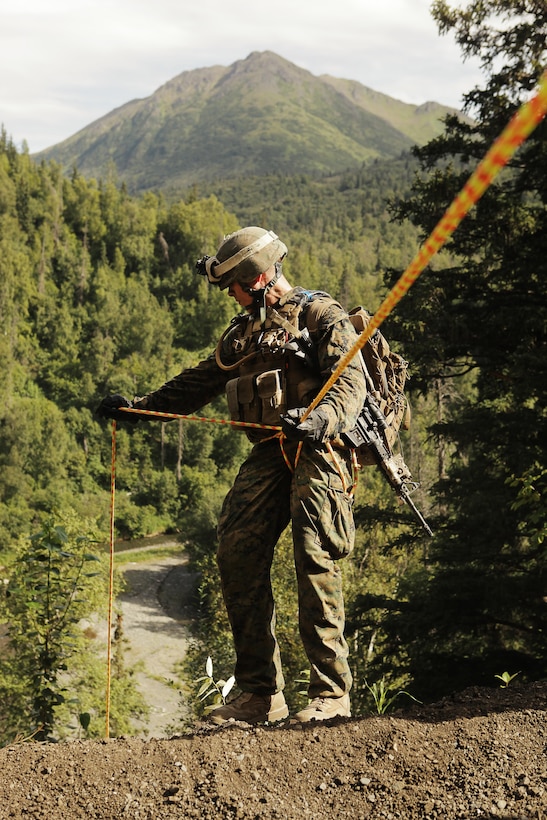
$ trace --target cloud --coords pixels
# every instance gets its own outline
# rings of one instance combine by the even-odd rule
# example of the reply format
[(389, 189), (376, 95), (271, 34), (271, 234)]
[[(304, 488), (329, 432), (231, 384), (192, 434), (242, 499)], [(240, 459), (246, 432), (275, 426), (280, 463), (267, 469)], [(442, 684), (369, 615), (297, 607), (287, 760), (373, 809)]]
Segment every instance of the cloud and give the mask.
[(341, 0), (329, 5), (312, 0), (279, 0), (271, 10), (251, 0), (201, 0), (188, 4), (175, 0), (21, 0), (0, 12), (0, 72), (10, 80), (0, 89), (0, 120), (17, 145), (26, 140), (33, 152), (59, 142), (130, 99), (146, 97), (182, 71), (215, 65), (229, 65), (255, 51), (270, 50), (317, 75), (325, 74), (352, 79), (379, 91), (417, 105), (431, 99), (456, 107), (460, 105), (462, 93), (475, 85), (479, 77), (476, 65), (464, 62), (450, 38), (440, 38), (429, 12), (430, 0)]

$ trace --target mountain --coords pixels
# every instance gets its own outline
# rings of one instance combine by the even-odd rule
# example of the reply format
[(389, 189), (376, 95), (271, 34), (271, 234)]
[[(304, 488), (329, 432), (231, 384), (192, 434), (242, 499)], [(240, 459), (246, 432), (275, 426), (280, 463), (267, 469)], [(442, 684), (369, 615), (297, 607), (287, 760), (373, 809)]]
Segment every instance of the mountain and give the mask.
[(417, 142), (423, 142), (442, 131), (441, 117), (452, 110), (433, 102), (417, 107), (389, 98), (353, 81), (324, 76), (317, 77), (272, 52), (255, 52), (228, 67), (217, 66), (187, 71), (175, 77), (145, 99), (134, 100), (110, 112), (66, 140), (33, 156), (37, 159), (56, 160), (67, 172), (76, 167), (86, 176), (106, 177), (114, 164), (119, 179), (125, 182), (130, 192), (182, 189), (197, 183), (248, 175), (336, 173), (378, 159), (395, 157)]

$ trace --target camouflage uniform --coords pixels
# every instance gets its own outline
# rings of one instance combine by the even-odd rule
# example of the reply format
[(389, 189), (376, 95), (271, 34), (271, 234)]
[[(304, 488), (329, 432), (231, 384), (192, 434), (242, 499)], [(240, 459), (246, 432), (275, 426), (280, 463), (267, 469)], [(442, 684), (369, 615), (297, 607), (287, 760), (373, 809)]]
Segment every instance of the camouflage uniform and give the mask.
[[(365, 396), (365, 382), (359, 360), (356, 356), (318, 405), (328, 413), (328, 436), (334, 447), (305, 440), (301, 448), (292, 440), (273, 438), (271, 431), (253, 430), (247, 434), (255, 443), (223, 504), (218, 527), (218, 561), (225, 604), (231, 624), (237, 657), (235, 676), (241, 690), (270, 696), (284, 687), (279, 650), (275, 635), (275, 608), (269, 574), (276, 542), (291, 521), (298, 589), (300, 635), (311, 666), (309, 698), (345, 695), (351, 686), (347, 644), (344, 637), (344, 613), (341, 572), (336, 562), (351, 552), (354, 541), (351, 452), (335, 445), (339, 435), (353, 427)], [(276, 366), (291, 373), (280, 406), (272, 409), (270, 396), (266, 401), (270, 416), (264, 423), (279, 424), (279, 413), (297, 406), (306, 407), (355, 341), (355, 331), (342, 307), (325, 295), (314, 296), (296, 287), (274, 307), (282, 310), (297, 302), (302, 306), (297, 319), (298, 329), (309, 328), (312, 345), (311, 356), (306, 360), (283, 348), (279, 336), (279, 326), (268, 320), (266, 333), (258, 326), (256, 317), (245, 315), (237, 318), (224, 335), (215, 355), (188, 369), (134, 405), (145, 409), (190, 414), (214, 398), (257, 361), (268, 376)], [(265, 336), (271, 340), (277, 332), (276, 342), (262, 348)], [(261, 356), (251, 355), (258, 347)], [(248, 378), (257, 383), (252, 371)], [(285, 342), (290, 335), (283, 331)]]

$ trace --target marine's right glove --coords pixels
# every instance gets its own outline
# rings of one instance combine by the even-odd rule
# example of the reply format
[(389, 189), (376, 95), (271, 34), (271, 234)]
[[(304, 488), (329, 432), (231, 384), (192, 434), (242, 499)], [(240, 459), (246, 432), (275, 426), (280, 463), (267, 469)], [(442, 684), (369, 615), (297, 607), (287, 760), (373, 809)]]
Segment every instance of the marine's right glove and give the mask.
[(304, 421), (300, 423), (300, 418), (304, 415), (306, 408), (296, 408), (288, 411), (285, 415), (281, 416), (281, 424), (282, 430), (287, 438), (300, 440), (309, 439), (315, 443), (322, 443), (328, 439), (327, 433), (329, 422), (329, 418), (327, 412), (320, 408), (313, 409)]
[(104, 397), (94, 413), (101, 418), (109, 419), (108, 418), (135, 424), (139, 421), (139, 417), (135, 414), (127, 413), (119, 409), (124, 407), (129, 408), (133, 406), (131, 401), (119, 394), (115, 394)]

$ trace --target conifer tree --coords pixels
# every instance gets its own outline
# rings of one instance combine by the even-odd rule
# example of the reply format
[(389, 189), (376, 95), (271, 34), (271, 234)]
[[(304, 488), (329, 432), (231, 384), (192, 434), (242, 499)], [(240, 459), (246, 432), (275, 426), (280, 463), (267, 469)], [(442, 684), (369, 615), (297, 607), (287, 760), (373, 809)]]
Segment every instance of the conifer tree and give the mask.
[[(453, 235), (444, 264), (437, 261), (414, 286), (393, 319), (417, 370), (415, 384), (426, 394), (440, 380), (457, 384), (444, 421), (432, 430), (448, 442), (454, 454), (436, 488), (437, 509), (445, 512), (437, 523), (437, 535), (420, 571), (404, 579), (388, 620), (389, 646), (404, 645), (416, 694), (429, 698), (471, 684), (494, 684), (495, 674), (522, 672), (522, 678), (542, 677), (546, 670), (545, 603), (547, 568), (542, 538), (545, 531), (545, 457), (547, 393), (546, 363), (547, 187), (547, 124), (544, 120)], [(432, 8), (441, 33), (453, 32), (465, 56), (479, 57), (487, 81), (464, 96), (465, 110), (473, 119), (472, 123), (449, 117), (444, 134), (416, 152), (425, 172), (397, 213), (419, 225), (425, 239), (520, 104), (530, 96), (547, 62), (547, 6), (536, 0), (474, 0), (459, 10), (440, 0)]]

